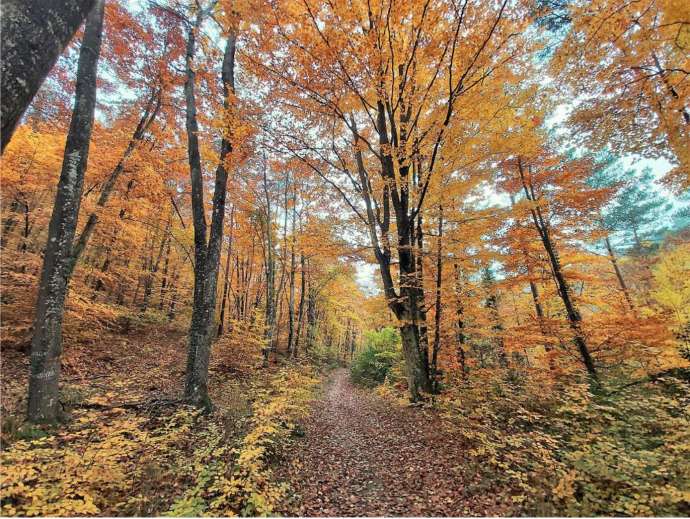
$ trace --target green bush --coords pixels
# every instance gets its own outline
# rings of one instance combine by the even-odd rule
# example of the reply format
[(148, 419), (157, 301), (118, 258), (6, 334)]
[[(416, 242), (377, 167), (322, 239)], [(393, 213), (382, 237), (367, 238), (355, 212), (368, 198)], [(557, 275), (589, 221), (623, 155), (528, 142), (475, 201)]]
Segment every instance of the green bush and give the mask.
[(371, 387), (382, 384), (393, 376), (394, 368), (402, 363), (402, 353), (400, 347), (400, 337), (398, 331), (393, 328), (386, 328), (378, 332), (365, 332), (366, 347), (359, 352), (353, 361), (351, 368), (353, 382)]

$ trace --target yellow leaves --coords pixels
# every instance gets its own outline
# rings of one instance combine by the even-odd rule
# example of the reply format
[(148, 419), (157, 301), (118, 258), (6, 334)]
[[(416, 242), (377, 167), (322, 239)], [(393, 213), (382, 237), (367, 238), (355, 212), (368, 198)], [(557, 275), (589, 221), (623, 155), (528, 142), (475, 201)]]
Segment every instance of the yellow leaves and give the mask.
[[(246, 436), (234, 443), (214, 427), (204, 434), (194, 433), (196, 446), (190, 460), (188, 455), (179, 461), (184, 465), (177, 470), (187, 470), (195, 484), (182, 495), (178, 497), (165, 515), (174, 516), (237, 516), (259, 516), (271, 514), (276, 504), (284, 498), (288, 489), (288, 485), (277, 485), (271, 481), (272, 471), (269, 460), (290, 441), (290, 432), (294, 429), (296, 422), (307, 414), (312, 397), (311, 392), (318, 380), (310, 376), (308, 368), (295, 369), (288, 367), (279, 372), (265, 385), (256, 382), (252, 392), (255, 399), (253, 406), (254, 414), (248, 419)], [(181, 411), (177, 416), (179, 420), (185, 412)]]
[(577, 473), (574, 471), (566, 471), (559, 481), (557, 485), (553, 490), (553, 494), (557, 499), (561, 500), (565, 500), (573, 496), (575, 491), (574, 488), (574, 483), (576, 479)]

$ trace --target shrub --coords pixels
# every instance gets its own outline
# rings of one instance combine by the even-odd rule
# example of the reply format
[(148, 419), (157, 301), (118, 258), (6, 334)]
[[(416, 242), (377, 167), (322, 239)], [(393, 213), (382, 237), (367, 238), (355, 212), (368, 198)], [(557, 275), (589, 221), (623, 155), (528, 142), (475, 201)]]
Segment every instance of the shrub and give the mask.
[(566, 468), (554, 490), (556, 502), (571, 515), (687, 516), (690, 512), (690, 393), (684, 384), (668, 379), (663, 386), (632, 386), (621, 391), (602, 395), (592, 395), (586, 386), (575, 386), (568, 390), (565, 404), (558, 411), (564, 433), (563, 460)]
[(396, 329), (386, 328), (378, 332), (365, 332), (366, 347), (358, 353), (353, 362), (351, 367), (352, 379), (357, 383), (371, 387), (382, 384), (388, 379), (397, 378), (395, 370), (402, 362), (402, 355), (400, 345), (400, 338)]

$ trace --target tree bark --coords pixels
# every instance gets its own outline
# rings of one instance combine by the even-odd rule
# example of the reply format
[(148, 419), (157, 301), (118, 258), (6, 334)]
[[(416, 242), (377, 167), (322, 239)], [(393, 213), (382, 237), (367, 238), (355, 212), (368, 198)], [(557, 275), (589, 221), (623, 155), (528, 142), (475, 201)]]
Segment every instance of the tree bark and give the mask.
[(267, 240), (266, 249), (266, 306), (265, 310), (266, 320), (266, 334), (267, 344), (263, 351), (264, 359), (264, 364), (268, 364), (273, 345), (277, 307), (275, 283), (275, 253), (271, 228), (272, 223), (271, 218), (271, 203), (268, 189), (266, 165), (264, 161), (263, 172), (263, 183), (266, 201), (266, 234)]
[(296, 263), (295, 249), (296, 237), (295, 233), (296, 227), (295, 223), (296, 217), (296, 196), (293, 201), (295, 205), (293, 206), (292, 225), (291, 261), (290, 272), (289, 302), (288, 307), (289, 328), (288, 341), (287, 356), (291, 357), (293, 352), (295, 329), (295, 311), (294, 307), (295, 299), (295, 285)]
[(61, 54), (95, 4), (96, 0), (3, 0), (0, 9), (0, 32), (2, 36), (1, 94), (1, 145), (3, 153), (22, 116)]
[(304, 254), (300, 253), (301, 282), (300, 297), (298, 307), (297, 329), (295, 339), (293, 350), (293, 357), (297, 358), (299, 354), (299, 346), (303, 320), (304, 316), (305, 299), (306, 291), (306, 271)]
[[(186, 121), (191, 181), (195, 252), (193, 309), (189, 335), (189, 343), (185, 387), (185, 401), (193, 406), (209, 408), (211, 404), (208, 394), (208, 371), (214, 320), (226, 198), (228, 173), (225, 167), (225, 159), (231, 151), (231, 144), (225, 131), (222, 136), (220, 159), (216, 170), (210, 233), (207, 241), (207, 227), (204, 203), (204, 191), (198, 135), (198, 126), (195, 93), (196, 74), (194, 64), (197, 34), (208, 11), (200, 10), (195, 23), (190, 29), (186, 49), (186, 79), (185, 83)], [(235, 33), (230, 29), (225, 48), (222, 67), (222, 79), (224, 87), (224, 109), (230, 111), (234, 89)]]
[[(361, 194), (366, 206), (366, 222), (383, 282), (384, 293), (390, 309), (401, 323), (400, 327), (404, 356), (408, 370), (408, 389), (412, 401), (418, 401), (424, 392), (431, 392), (431, 385), (428, 374), (428, 360), (423, 356), (420, 333), (420, 296), (416, 261), (412, 250), (415, 223), (408, 206), (409, 201), (407, 189), (403, 188), (400, 193), (395, 186), (396, 181), (391, 155), (381, 152), (381, 162), (382, 176), (389, 187), (385, 187), (381, 208), (377, 207), (377, 217), (374, 213), (374, 208), (369, 185), (370, 181), (367, 174), (359, 146), (360, 137), (353, 119), (351, 126), (360, 181), (362, 187)], [(393, 207), (397, 231), (397, 250), (399, 262), (399, 295), (395, 289), (391, 267), (391, 251), (387, 241), (390, 225), (390, 204)], [(382, 150), (389, 146), (384, 109), (379, 101), (378, 125), (377, 130)], [(400, 176), (406, 179), (409, 173), (409, 165), (401, 168)], [(379, 243), (377, 224), (380, 230), (383, 241), (383, 247)], [(379, 218), (382, 209), (384, 218)]]
[(436, 392), (439, 382), (437, 365), (441, 334), (442, 291), (442, 248), (443, 226), (443, 208), (440, 204), (439, 210), (437, 253), (437, 270), (436, 289), (435, 312), (435, 327), (430, 374), (432, 378), (433, 388)]
[[(87, 164), (96, 103), (97, 87), (97, 68), (100, 52), (105, 0), (98, 0), (87, 21), (79, 57), (75, 96), (75, 103), (65, 149), (61, 173), (52, 215), (50, 222), (36, 309), (31, 347), (31, 373), (29, 379), (28, 410), (27, 415), (29, 421), (51, 423), (57, 419), (62, 330), (62, 321), (66, 291), (70, 273), (70, 255), (77, 224), (84, 178)], [(5, 22), (3, 13), (3, 27)]]

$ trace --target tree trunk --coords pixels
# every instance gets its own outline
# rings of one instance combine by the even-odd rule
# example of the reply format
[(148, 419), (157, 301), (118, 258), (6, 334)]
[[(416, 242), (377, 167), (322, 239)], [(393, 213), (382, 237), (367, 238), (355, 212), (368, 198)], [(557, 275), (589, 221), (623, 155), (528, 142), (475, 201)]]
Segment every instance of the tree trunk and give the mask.
[(295, 249), (296, 237), (295, 233), (296, 201), (296, 197), (294, 201), (292, 220), (292, 238), (291, 251), (290, 274), (289, 301), (288, 308), (289, 328), (288, 341), (287, 356), (291, 357), (293, 352), (295, 329), (295, 311), (294, 307), (295, 297), (295, 285), (296, 263)]
[(218, 328), (217, 335), (219, 337), (223, 336), (224, 330), (225, 314), (230, 287), (230, 266), (232, 253), (234, 220), (234, 205), (231, 210), (229, 240), (225, 270), (225, 279), (222, 292), (223, 296), (220, 311)]
[(159, 311), (163, 311), (165, 302), (165, 299), (168, 287), (168, 278), (170, 262), (170, 256), (172, 240), (168, 240), (165, 256), (164, 264), (161, 283), (161, 288), (159, 298), (159, 302), (158, 307)]
[(611, 262), (625, 298), (631, 310), (635, 308), (625, 281), (618, 265), (618, 259), (611, 245), (608, 233), (604, 227), (602, 219), (600, 215), (600, 223), (604, 231), (604, 242)]
[[(225, 160), (231, 149), (231, 145), (224, 132), (221, 143), (221, 151), (215, 179), (210, 233), (207, 241), (206, 237), (207, 227), (204, 203), (203, 180), (199, 147), (195, 92), (196, 74), (194, 70), (194, 61), (197, 33), (201, 28), (202, 21), (208, 12), (201, 10), (194, 26), (190, 28), (186, 50), (186, 79), (185, 83), (186, 119), (191, 180), (195, 251), (193, 312), (189, 333), (189, 343), (185, 387), (185, 401), (193, 406), (209, 408), (211, 404), (208, 395), (208, 371), (214, 320), (226, 198), (228, 173), (225, 168)], [(234, 83), (235, 33), (230, 29), (223, 58), (222, 75), (224, 90), (224, 109), (229, 112)]]
[(127, 160), (132, 154), (137, 145), (144, 137), (148, 129), (155, 119), (160, 108), (162, 100), (162, 93), (160, 89), (154, 89), (145, 109), (144, 113), (137, 126), (122, 157), (106, 181), (101, 192), (97, 205), (97, 210), (90, 214), (88, 219), (72, 250), (71, 269), (74, 269), (81, 255), (85, 249), (98, 222), (99, 218), (98, 213), (107, 203), (118, 179), (124, 169), (125, 164)]
[(95, 4), (96, 0), (3, 0), (0, 9), (0, 32), (2, 36), (1, 94), (1, 145), (3, 153), (24, 112), (31, 102), (48, 74), (61, 54)]
[(301, 285), (298, 315), (297, 322), (297, 328), (293, 351), (294, 358), (297, 358), (299, 353), (299, 346), (304, 313), (306, 286), (306, 274), (304, 253), (300, 254), (301, 281)]
[[(573, 335), (573, 340), (580, 353), (583, 364), (593, 378), (597, 378), (597, 371), (581, 330), (582, 317), (571, 298), (569, 287), (563, 273), (559, 258), (554, 246), (549, 227), (544, 219), (538, 206), (530, 208), (534, 223), (548, 257), (560, 296), (566, 309), (566, 313)], [(520, 157), (518, 163), (520, 176), (526, 197), (534, 205), (536, 201), (527, 185)]]
[(437, 270), (436, 289), (435, 312), (435, 324), (434, 341), (432, 351), (432, 359), (430, 368), (430, 374), (432, 378), (433, 389), (437, 391), (439, 382), (437, 365), (438, 357), (438, 353), (440, 346), (441, 331), (442, 291), (442, 248), (443, 226), (443, 208), (441, 204), (439, 211), (437, 253)]
[[(87, 21), (78, 63), (75, 97), (75, 105), (67, 138), (62, 168), (52, 215), (50, 222), (36, 309), (31, 349), (31, 374), (29, 378), (28, 411), (28, 420), (34, 422), (53, 422), (57, 419), (62, 329), (65, 296), (70, 274), (70, 255), (77, 224), (85, 171), (87, 166), (96, 101), (97, 85), (97, 68), (101, 45), (104, 7), (104, 0), (98, 0)], [(3, 12), (3, 28), (5, 24), (5, 12)], [(3, 70), (5, 67), (5, 56), (3, 56)], [(3, 79), (3, 93), (5, 89), (5, 79)]]
[(267, 167), (264, 161), (263, 172), (263, 183), (267, 207), (266, 235), (267, 239), (266, 252), (266, 306), (265, 310), (266, 318), (266, 334), (267, 344), (263, 351), (264, 359), (264, 364), (268, 364), (273, 345), (275, 329), (277, 308), (277, 299), (275, 283), (275, 253), (271, 227), (272, 223), (271, 218), (271, 207), (270, 198), (267, 181)]
[[(414, 217), (410, 213), (407, 188), (403, 188), (400, 193), (395, 187), (396, 178), (391, 155), (383, 152), (390, 144), (387, 133), (384, 109), (382, 104), (379, 100), (377, 130), (381, 147), (381, 174), (389, 187), (385, 187), (381, 209), (377, 208), (377, 215), (375, 215), (369, 186), (370, 182), (364, 164), (361, 152), (358, 148), (360, 138), (353, 118), (350, 127), (354, 138), (355, 152), (361, 187), (361, 194), (366, 206), (366, 218), (363, 217), (367, 225), (374, 253), (378, 263), (387, 302), (391, 310), (402, 324), (400, 328), (403, 345), (403, 351), (408, 370), (408, 388), (412, 401), (418, 401), (424, 392), (431, 392), (431, 385), (428, 374), (428, 358), (423, 356), (419, 325), (421, 316), (419, 279), (413, 249), (413, 235), (416, 229)], [(399, 283), (399, 295), (395, 289), (391, 267), (391, 249), (389, 245), (390, 213), (391, 204), (396, 218)], [(409, 165), (400, 168), (400, 176), (408, 182)], [(379, 243), (379, 229), (382, 237), (383, 245)]]
[[(166, 236), (163, 236), (157, 256), (156, 262), (150, 265), (149, 273), (147, 274), (144, 294), (142, 312), (147, 312), (149, 302), (153, 290), (153, 286), (157, 272), (158, 272), (165, 248), (166, 244), (170, 239)], [(166, 231), (169, 230), (170, 224), (169, 220), (166, 227)]]

